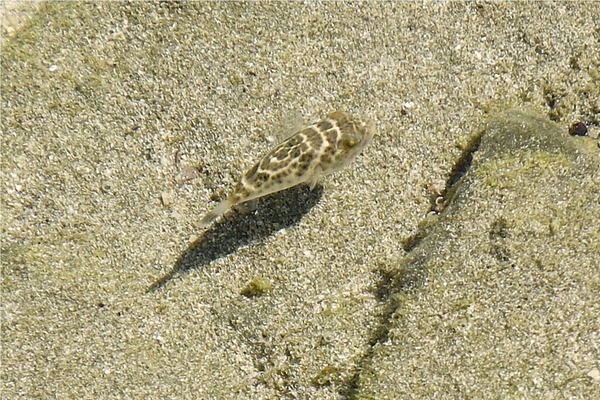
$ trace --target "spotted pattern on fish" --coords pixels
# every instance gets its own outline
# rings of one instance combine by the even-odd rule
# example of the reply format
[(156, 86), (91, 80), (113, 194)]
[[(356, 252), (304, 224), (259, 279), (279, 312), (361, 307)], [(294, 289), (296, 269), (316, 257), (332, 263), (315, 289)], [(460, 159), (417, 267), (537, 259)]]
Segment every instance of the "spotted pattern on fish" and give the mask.
[(341, 111), (334, 111), (319, 121), (303, 128), (269, 151), (251, 168), (244, 174), (232, 193), (201, 220), (200, 227), (205, 227), (209, 225), (232, 206), (249, 201), (304, 183), (309, 184), (312, 191), (321, 177), (339, 170), (349, 164), (366, 146), (375, 135), (375, 127), (372, 121), (353, 117)]

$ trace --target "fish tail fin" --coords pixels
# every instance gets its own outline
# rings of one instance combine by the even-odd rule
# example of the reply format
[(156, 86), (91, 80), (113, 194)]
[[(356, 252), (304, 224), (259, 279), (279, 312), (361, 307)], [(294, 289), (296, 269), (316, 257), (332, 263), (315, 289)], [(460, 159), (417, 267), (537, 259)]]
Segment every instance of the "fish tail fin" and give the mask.
[(200, 222), (199, 225), (200, 228), (205, 228), (213, 222), (230, 208), (234, 204), (232, 200), (228, 198), (219, 203), (213, 210), (206, 214)]

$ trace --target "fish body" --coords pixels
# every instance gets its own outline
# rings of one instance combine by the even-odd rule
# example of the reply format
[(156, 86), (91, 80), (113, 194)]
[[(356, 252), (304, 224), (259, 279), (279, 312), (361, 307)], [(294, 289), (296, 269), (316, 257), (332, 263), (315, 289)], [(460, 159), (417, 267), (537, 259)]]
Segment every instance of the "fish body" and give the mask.
[(307, 182), (312, 190), (321, 177), (339, 170), (349, 164), (366, 146), (375, 134), (375, 128), (372, 121), (355, 118), (341, 111), (335, 111), (318, 121), (301, 129), (268, 152), (250, 169), (244, 174), (232, 193), (201, 220), (200, 227), (206, 227), (234, 205), (246, 202)]

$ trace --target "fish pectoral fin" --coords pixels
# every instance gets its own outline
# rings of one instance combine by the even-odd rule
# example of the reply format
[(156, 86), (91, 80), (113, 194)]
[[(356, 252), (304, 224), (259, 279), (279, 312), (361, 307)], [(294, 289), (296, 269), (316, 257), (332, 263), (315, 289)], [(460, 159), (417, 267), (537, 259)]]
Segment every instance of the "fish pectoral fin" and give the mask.
[(242, 214), (248, 214), (254, 211), (258, 208), (258, 204), (259, 200), (260, 199), (256, 198), (239, 204), (234, 207), (234, 208)]
[(319, 166), (317, 166), (314, 171), (311, 177), (308, 181), (310, 190), (312, 191), (313, 190), (320, 179), (322, 175), (322, 168)]

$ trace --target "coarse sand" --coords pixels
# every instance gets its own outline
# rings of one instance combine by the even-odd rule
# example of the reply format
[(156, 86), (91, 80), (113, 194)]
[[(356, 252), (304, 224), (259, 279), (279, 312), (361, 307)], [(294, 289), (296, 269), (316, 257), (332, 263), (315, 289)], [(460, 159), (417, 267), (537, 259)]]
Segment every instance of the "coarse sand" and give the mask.
[[(600, 147), (600, 57), (597, 2), (162, 2), (49, 2), (36, 5), (23, 23), (3, 33), (1, 53), (1, 356), (0, 391), (2, 399), (167, 399), (315, 399), (600, 398)], [(369, 147), (347, 168), (324, 179), (312, 192), (304, 185), (269, 196), (252, 212), (232, 211), (207, 229), (197, 229), (198, 221), (260, 156), (296, 127), (338, 109), (375, 120), (378, 132)], [(569, 136), (570, 127), (586, 126), (588, 136)]]

